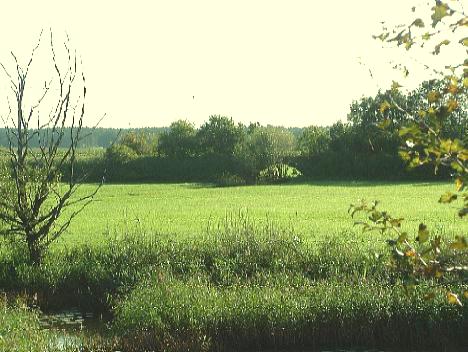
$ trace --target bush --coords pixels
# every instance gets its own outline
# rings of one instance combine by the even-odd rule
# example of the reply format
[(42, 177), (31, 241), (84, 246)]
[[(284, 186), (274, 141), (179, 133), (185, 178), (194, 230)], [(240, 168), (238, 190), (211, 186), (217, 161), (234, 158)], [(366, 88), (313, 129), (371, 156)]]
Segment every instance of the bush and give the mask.
[(151, 135), (144, 132), (138, 132), (130, 131), (121, 137), (117, 144), (128, 147), (130, 149), (139, 156), (156, 155), (156, 147), (158, 143), (156, 135)]
[(159, 151), (159, 155), (175, 159), (182, 159), (195, 156), (197, 152), (196, 130), (193, 124), (185, 120), (179, 120), (171, 123), (169, 130), (163, 133), (160, 138), (158, 147)]
[(271, 173), (272, 179), (276, 179), (278, 175), (282, 177), (283, 165), (294, 153), (295, 142), (294, 135), (289, 131), (283, 128), (275, 127), (263, 127), (253, 126), (242, 143), (238, 144), (235, 150), (235, 156), (240, 168), (240, 173), (248, 183), (252, 183), (256, 182), (260, 172), (266, 169)]
[(105, 155), (106, 159), (110, 164), (114, 164), (121, 165), (126, 163), (137, 158), (138, 154), (134, 150), (128, 146), (123, 144), (115, 144), (107, 149)]
[(275, 164), (261, 171), (257, 179), (259, 183), (274, 183), (285, 182), (301, 176), (302, 174), (298, 169), (292, 166), (285, 164)]

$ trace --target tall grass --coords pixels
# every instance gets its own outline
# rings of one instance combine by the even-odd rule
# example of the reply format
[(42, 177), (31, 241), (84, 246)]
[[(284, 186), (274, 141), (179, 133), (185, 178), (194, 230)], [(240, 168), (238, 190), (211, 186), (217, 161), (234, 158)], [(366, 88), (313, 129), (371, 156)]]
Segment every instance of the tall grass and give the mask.
[[(234, 346), (239, 349), (279, 348), (334, 348), (362, 346), (368, 348), (417, 348), (456, 349), (463, 345), (468, 322), (467, 307), (459, 308), (449, 305), (440, 297), (434, 301), (424, 301), (418, 293), (412, 296), (405, 295), (399, 283), (399, 277), (389, 273), (383, 257), (377, 257), (360, 241), (349, 241), (349, 236), (338, 234), (314, 242), (306, 241), (291, 228), (269, 221), (259, 223), (241, 213), (227, 216), (221, 221), (207, 226), (204, 236), (194, 238), (162, 239), (150, 234), (130, 232), (111, 239), (106, 246), (97, 246), (91, 243), (83, 246), (59, 246), (48, 254), (41, 268), (29, 266), (22, 244), (2, 243), (0, 258), (0, 288), (10, 292), (22, 292), (35, 299), (34, 303), (45, 309), (62, 308), (71, 305), (93, 310), (105, 310), (114, 315), (113, 330), (116, 340), (103, 340), (102, 346), (116, 346), (125, 351), (158, 350), (228, 350)], [(14, 317), (19, 311), (9, 309), (6, 315)]]
[(46, 351), (51, 352), (64, 352), (76, 350), (73, 346), (69, 346), (65, 343), (57, 344), (57, 336), (55, 333), (41, 329), (39, 322), (37, 311), (29, 309), (20, 299), (10, 303), (4, 294), (0, 299), (0, 351), (11, 352), (22, 352), (26, 351), (33, 352), (42, 352)]
[(382, 348), (451, 350), (465, 347), (465, 334), (468, 326), (466, 317), (468, 310), (450, 306), (441, 299), (430, 303), (416, 297), (406, 297), (401, 288), (384, 286), (370, 282), (354, 285), (333, 281), (322, 281), (297, 287), (272, 284), (268, 286), (237, 286), (229, 288), (222, 288), (195, 280), (184, 282), (172, 279), (150, 282), (135, 289), (116, 309), (115, 330), (124, 336), (123, 341), (138, 341), (138, 346), (148, 349), (159, 349), (164, 346), (169, 350), (228, 350), (235, 346), (235, 350), (248, 350), (292, 348)]
[(196, 239), (158, 240), (155, 236), (139, 234), (127, 234), (109, 241), (107, 246), (88, 245), (68, 247), (62, 246), (49, 253), (41, 267), (29, 266), (24, 245), (20, 244), (4, 246), (0, 260), (0, 287), (10, 291), (24, 291), (44, 297), (43, 305), (59, 306), (71, 303), (88, 307), (110, 307), (113, 295), (126, 293), (138, 283), (150, 277), (156, 272), (166, 272), (175, 277), (185, 279), (197, 276), (204, 277), (212, 284), (225, 287), (241, 284), (260, 284), (271, 279), (288, 281), (293, 278), (300, 283), (310, 281), (336, 279), (352, 281), (365, 277), (384, 279), (388, 276), (386, 270), (374, 256), (361, 248), (358, 243), (343, 246), (336, 240), (325, 240), (321, 243), (312, 244), (305, 242), (291, 230), (283, 229), (272, 223), (259, 225), (243, 216), (226, 218), (222, 223), (208, 228), (205, 236)]

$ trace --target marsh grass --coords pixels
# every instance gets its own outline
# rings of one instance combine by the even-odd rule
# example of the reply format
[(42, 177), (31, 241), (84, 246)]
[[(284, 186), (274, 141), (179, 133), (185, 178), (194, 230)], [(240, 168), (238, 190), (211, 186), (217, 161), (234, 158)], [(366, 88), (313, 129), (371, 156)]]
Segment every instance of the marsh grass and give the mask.
[[(209, 224), (202, 237), (167, 240), (137, 230), (112, 238), (106, 245), (61, 246), (48, 254), (41, 268), (29, 266), (20, 245), (2, 245), (0, 287), (11, 292), (24, 292), (28, 304), (47, 309), (75, 306), (88, 310), (109, 312), (113, 318), (113, 336), (92, 340), (89, 345), (102, 350), (116, 347), (126, 351), (156, 350), (177, 351), (218, 351), (236, 348), (246, 350), (273, 348), (341, 348), (361, 346), (368, 348), (457, 349), (464, 343), (464, 334), (468, 326), (468, 310), (448, 305), (442, 297), (427, 303), (418, 292), (411, 296), (405, 295), (396, 276), (390, 274), (384, 257), (376, 257), (368, 244), (358, 240), (350, 241), (348, 234), (339, 234), (313, 242), (304, 240), (294, 229), (270, 220), (259, 222), (242, 212), (226, 215), (221, 221)], [(6, 316), (25, 313), (10, 308)]]
[(22, 352), (26, 351), (35, 352), (51, 351), (49, 352), (69, 351), (76, 350), (75, 346), (71, 346), (64, 343), (58, 345), (55, 343), (58, 337), (56, 333), (41, 329), (37, 311), (27, 307), (26, 302), (16, 297), (13, 302), (9, 300), (5, 293), (0, 300), (0, 307), (1, 311), (0, 318), (0, 351), (17, 352)]
[(41, 267), (30, 266), (21, 244), (3, 246), (1, 258), (0, 287), (8, 291), (25, 292), (38, 297), (42, 307), (57, 308), (70, 303), (92, 311), (97, 307), (108, 311), (114, 298), (128, 292), (140, 282), (151, 277), (156, 273), (163, 273), (183, 280), (194, 277), (199, 277), (214, 285), (225, 287), (236, 285), (256, 285), (273, 280), (301, 284), (309, 281), (334, 279), (355, 282), (365, 278), (385, 280), (388, 276), (385, 266), (357, 242), (343, 245), (336, 240), (328, 239), (313, 244), (304, 241), (290, 229), (285, 229), (273, 222), (267, 222), (260, 225), (244, 214), (228, 216), (206, 230), (206, 235), (196, 239), (184, 239), (175, 241), (157, 240), (155, 236), (133, 233), (113, 238), (106, 246), (86, 245), (68, 248), (63, 246), (49, 253)]
[(235, 350), (326, 348), (336, 349), (360, 346), (368, 348), (383, 348), (447, 350), (462, 348), (467, 325), (465, 311), (449, 305), (442, 300), (430, 303), (416, 297), (408, 298), (398, 287), (388, 287), (373, 283), (361, 285), (349, 285), (333, 281), (317, 282), (299, 287), (291, 287), (272, 284), (268, 286), (240, 286), (222, 288), (197, 281), (184, 282), (170, 279), (143, 285), (134, 290), (116, 309), (115, 329), (124, 337), (122, 341), (138, 341), (138, 345), (148, 349), (166, 346), (167, 350), (181, 350), (188, 347), (192, 350), (228, 350), (235, 346)]

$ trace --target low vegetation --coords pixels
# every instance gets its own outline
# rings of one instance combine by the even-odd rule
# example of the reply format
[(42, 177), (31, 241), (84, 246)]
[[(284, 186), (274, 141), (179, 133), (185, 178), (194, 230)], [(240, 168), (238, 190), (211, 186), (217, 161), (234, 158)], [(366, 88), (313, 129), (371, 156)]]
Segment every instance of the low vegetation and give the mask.
[[(274, 346), (308, 346), (312, 348), (345, 348), (351, 346), (370, 348), (404, 348), (421, 349), (437, 346), (444, 350), (459, 349), (464, 340), (463, 335), (468, 325), (466, 307), (460, 308), (448, 303), (441, 295), (431, 302), (424, 300), (423, 288), (408, 295), (401, 284), (402, 278), (388, 270), (383, 237), (362, 234), (354, 230), (343, 206), (340, 224), (335, 224), (334, 197), (314, 208), (307, 200), (314, 196), (326, 199), (322, 194), (340, 194), (343, 199), (354, 199), (356, 194), (375, 194), (397, 207), (395, 188), (411, 204), (429, 204), (447, 185), (422, 184), (392, 185), (366, 184), (347, 185), (341, 184), (257, 186), (237, 188), (198, 187), (194, 185), (133, 185), (104, 187), (100, 196), (109, 201), (114, 197), (118, 202), (108, 210), (120, 215), (113, 232), (95, 236), (106, 229), (106, 223), (97, 221), (104, 214), (97, 212), (98, 201), (80, 215), (67, 236), (52, 246), (41, 267), (30, 266), (24, 251), (16, 245), (3, 243), (0, 258), (0, 287), (7, 292), (24, 292), (31, 306), (39, 304), (45, 311), (73, 306), (88, 311), (102, 311), (112, 316), (110, 336), (86, 342), (89, 346), (100, 345), (102, 349), (120, 348), (127, 351), (159, 348), (163, 350), (228, 350), (234, 341), (245, 349), (268, 348)], [(178, 235), (151, 233), (146, 223), (151, 218), (132, 219), (130, 206), (137, 215), (146, 206), (148, 216), (152, 217), (151, 227), (167, 227), (166, 213), (148, 203), (158, 193), (172, 207), (179, 207), (187, 201), (187, 212), (181, 208), (171, 227)], [(297, 221), (296, 228), (290, 223), (291, 209), (286, 206), (278, 208), (273, 199), (287, 194), (295, 201), (299, 219), (307, 214), (316, 216)], [(432, 221), (436, 223), (444, 217), (441, 204), (440, 209), (409, 207), (408, 219), (436, 216)], [(237, 192), (248, 192), (237, 197), (249, 200), (259, 208), (240, 212), (228, 212), (236, 205), (228, 202)], [(200, 226), (192, 224), (189, 209), (197, 208), (203, 194), (205, 207), (199, 207)], [(456, 222), (446, 228), (456, 232), (465, 228), (464, 222)], [(124, 190), (128, 196), (123, 203), (119, 196)], [(12, 309), (33, 316), (37, 313)], [(193, 227), (198, 227), (200, 232), (190, 233)], [(264, 215), (268, 210), (272, 213), (269, 219)], [(432, 285), (430, 279), (421, 287)], [(421, 194), (414, 192), (415, 188), (422, 189)], [(458, 291), (465, 286), (456, 284)], [(80, 238), (86, 231), (90, 235)]]

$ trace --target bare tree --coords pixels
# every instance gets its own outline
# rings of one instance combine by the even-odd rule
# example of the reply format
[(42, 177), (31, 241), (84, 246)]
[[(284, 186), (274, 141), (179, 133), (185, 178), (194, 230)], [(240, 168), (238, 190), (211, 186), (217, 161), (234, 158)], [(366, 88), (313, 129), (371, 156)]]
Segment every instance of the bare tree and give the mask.
[[(30, 262), (35, 265), (40, 265), (46, 250), (52, 242), (62, 235), (76, 216), (90, 203), (102, 184), (98, 185), (91, 193), (78, 196), (76, 192), (84, 177), (75, 174), (76, 154), (78, 145), (85, 136), (82, 132), (86, 93), (85, 76), (81, 70), (82, 62), (78, 60), (76, 52), (71, 50), (68, 35), (60, 49), (66, 65), (60, 65), (51, 30), (50, 32), (50, 55), (52, 78), (39, 89), (30, 84), (29, 80), (33, 60), (43, 37), (42, 31), (37, 44), (32, 51), (27, 65), (21, 66), (13, 51), (11, 55), (16, 68), (13, 75), (1, 62), (0, 64), (9, 81), (14, 97), (13, 105), (8, 99), (8, 114), (2, 117), (9, 143), (7, 154), (8, 163), (5, 165), (0, 188), (0, 218), (4, 223), (2, 234), (14, 236), (27, 244)], [(38, 94), (37, 100), (28, 99), (24, 96)], [(33, 141), (39, 145), (36, 149), (31, 147)], [(71, 206), (66, 215), (62, 211)], [(45, 109), (47, 114), (42, 114)]]

